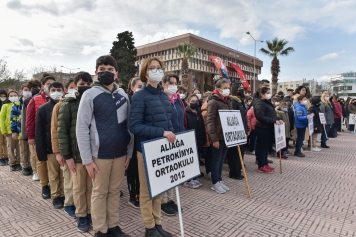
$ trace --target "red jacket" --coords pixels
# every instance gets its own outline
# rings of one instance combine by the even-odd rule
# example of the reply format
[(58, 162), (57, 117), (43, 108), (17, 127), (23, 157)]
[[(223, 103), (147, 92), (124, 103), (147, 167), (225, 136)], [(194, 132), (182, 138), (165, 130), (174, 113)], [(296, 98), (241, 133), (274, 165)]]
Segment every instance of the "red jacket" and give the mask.
[(32, 98), (29, 103), (27, 107), (26, 120), (26, 134), (28, 137), (28, 139), (35, 139), (35, 124), (38, 108), (42, 105), (48, 102), (50, 98), (46, 96), (45, 92), (43, 90), (42, 93)]
[(253, 109), (249, 109), (247, 113), (247, 115), (248, 127), (250, 131), (255, 130), (256, 120), (256, 119)]
[(337, 119), (342, 117), (342, 108), (340, 104), (340, 103), (333, 101), (334, 107), (335, 107), (335, 111), (334, 118)]

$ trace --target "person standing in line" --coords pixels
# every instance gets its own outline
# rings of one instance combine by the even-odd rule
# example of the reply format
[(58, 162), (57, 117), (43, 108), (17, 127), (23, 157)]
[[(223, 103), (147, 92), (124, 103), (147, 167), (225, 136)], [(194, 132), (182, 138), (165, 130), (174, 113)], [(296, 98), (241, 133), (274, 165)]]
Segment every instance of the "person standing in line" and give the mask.
[(204, 102), (201, 109), (206, 133), (206, 142), (203, 149), (204, 150), (205, 164), (206, 174), (206, 178), (209, 180), (211, 180), (211, 176), (212, 156), (212, 143), (208, 133), (207, 124), (207, 119), (208, 103), (208, 99), (211, 98), (211, 92), (205, 92), (204, 95), (204, 99), (203, 97)]
[[(9, 161), (7, 151), (7, 146), (6, 137), (5, 135), (1, 133), (1, 128), (0, 131), (0, 166), (5, 166), (7, 165)], [(7, 99), (7, 92), (4, 90), (0, 90), (0, 113), (2, 108), (2, 107), (5, 103)]]
[[(281, 118), (283, 121), (285, 125), (285, 130), (286, 144), (290, 143), (289, 142), (290, 136), (290, 125), (288, 113), (288, 103), (284, 101), (282, 101), (275, 109), (277, 117)], [(286, 146), (286, 147), (282, 149), (282, 159), (287, 159), (288, 150), (288, 146)], [(279, 158), (279, 154), (278, 153), (276, 157)]]
[(5, 135), (6, 136), (7, 146), (7, 151), (9, 158), (10, 171), (18, 171), (22, 170), (22, 168), (20, 164), (20, 156), (19, 143), (17, 138), (17, 136), (15, 141), (12, 137), (11, 122), (11, 110), (14, 104), (18, 106), (20, 105), (18, 92), (14, 91), (9, 91), (8, 94), (8, 99), (2, 107), (0, 114), (0, 125), (1, 133)]
[(145, 237), (170, 237), (173, 235), (163, 229), (161, 223), (161, 206), (162, 194), (152, 199), (150, 197), (148, 189), (141, 144), (141, 142), (163, 137), (167, 138), (170, 143), (177, 141), (172, 123), (172, 118), (173, 108), (168, 96), (159, 84), (164, 76), (162, 61), (158, 58), (154, 57), (148, 58), (143, 62), (140, 74), (140, 78), (143, 83), (147, 83), (147, 86), (133, 95), (132, 100), (130, 118), (131, 118), (130, 127), (131, 132), (135, 135), (135, 139), (137, 150), (137, 154), (140, 185), (140, 205), (141, 213), (146, 230)]
[[(349, 116), (351, 114), (356, 114), (356, 99), (350, 99), (350, 103), (348, 105), (347, 110), (348, 108), (348, 112)], [(350, 124), (349, 127), (350, 133), (355, 134), (355, 124)]]
[(312, 106), (308, 109), (308, 113), (313, 114), (314, 114), (313, 119), (314, 131), (312, 135), (312, 151), (318, 152), (322, 150), (321, 149), (317, 147), (316, 142), (318, 134), (320, 134), (322, 131), (322, 125), (320, 121), (320, 115), (319, 117), (321, 101), (320, 97), (314, 96), (312, 99)]
[[(243, 84), (239, 81), (232, 84), (232, 89), (230, 97), (231, 105), (232, 110), (239, 110), (240, 112), (246, 136), (250, 133), (249, 131), (245, 106), (244, 97), (245, 96)], [(242, 180), (245, 178), (241, 173), (242, 166), (237, 148), (235, 147), (228, 148), (227, 156), (229, 168), (230, 170), (229, 177), (233, 179)], [(246, 144), (241, 144), (240, 148), (242, 159), (244, 158)]]
[(320, 112), (324, 114), (326, 122), (326, 124), (324, 128), (322, 129), (324, 130), (321, 134), (321, 147), (324, 148), (328, 148), (330, 147), (326, 144), (327, 138), (326, 134), (328, 134), (330, 130), (331, 126), (334, 122), (334, 116), (333, 107), (330, 102), (329, 99), (330, 99), (329, 94), (327, 90), (322, 91), (321, 100)]
[(270, 101), (271, 97), (270, 89), (266, 87), (262, 87), (256, 94), (255, 96), (259, 98), (256, 102), (254, 106), (254, 110), (256, 118), (256, 132), (257, 136), (256, 141), (256, 152), (255, 152), (258, 163), (258, 172), (265, 173), (273, 173), (275, 169), (268, 165), (267, 159), (268, 155), (268, 151), (271, 143), (265, 141), (270, 141), (274, 140), (274, 124), (283, 124), (283, 121), (278, 118), (275, 111), (274, 107)]
[(26, 134), (28, 137), (28, 141), (30, 149), (31, 155), (36, 157), (36, 166), (38, 175), (40, 180), (40, 184), (42, 188), (42, 198), (47, 199), (51, 198), (50, 194), (51, 194), (49, 186), (48, 187), (49, 181), (48, 174), (47, 161), (39, 161), (36, 151), (35, 133), (36, 119), (37, 113), (40, 106), (46, 103), (50, 100), (49, 93), (49, 85), (55, 81), (55, 77), (49, 74), (45, 73), (44, 72), (41, 82), (42, 89), (40, 93), (34, 96), (29, 102), (27, 106), (26, 113)]
[(254, 113), (254, 109), (252, 105), (253, 104), (251, 104), (247, 112), (247, 121), (249, 130), (248, 141), (249, 146), (249, 150), (251, 154), (255, 155), (255, 150), (256, 132), (255, 128), (256, 122), (256, 118)]
[(231, 110), (229, 95), (230, 95), (230, 89), (229, 82), (224, 79), (219, 79), (215, 85), (216, 89), (212, 93), (211, 99), (208, 102), (207, 125), (209, 135), (213, 143), (212, 154), (212, 165), (211, 169), (212, 177), (212, 184), (211, 189), (218, 193), (222, 194), (230, 190), (229, 187), (224, 184), (222, 180), (222, 171), (224, 160), (226, 156), (228, 149), (225, 143), (224, 138), (221, 122), (219, 114), (219, 110)]
[[(65, 195), (66, 199), (64, 204), (67, 215), (71, 217), (74, 215), (76, 222), (77, 229), (81, 232), (87, 232), (92, 224), (91, 209), (91, 199), (93, 182), (86, 169), (85, 165), (83, 165), (78, 147), (77, 137), (76, 136), (77, 114), (81, 98), (86, 90), (90, 89), (93, 81), (91, 75), (86, 72), (77, 72), (74, 77), (74, 91), (69, 94), (67, 94), (63, 101), (62, 105), (59, 109), (58, 118), (58, 127), (56, 130), (58, 134), (58, 148), (60, 155), (64, 158), (64, 162), (69, 172), (71, 172), (70, 176), (64, 176), (65, 185), (64, 186)], [(65, 189), (72, 184), (72, 194)], [(72, 178), (72, 183), (65, 179)], [(54, 113), (51, 118), (54, 119)], [(53, 125), (51, 130), (53, 131)], [(70, 206), (71, 203), (74, 206)], [(61, 165), (63, 168), (64, 164)]]
[(93, 180), (93, 186), (91, 202), (91, 213), (95, 237), (99, 237), (112, 236), (119, 237), (130, 236), (123, 232), (119, 226), (120, 221), (119, 216), (120, 186), (124, 178), (125, 171), (129, 165), (132, 154), (134, 138), (129, 131), (129, 124), (130, 104), (129, 99), (126, 93), (115, 85), (114, 81), (118, 76), (118, 68), (116, 60), (111, 55), (105, 55), (98, 58), (96, 62), (95, 72), (99, 81), (94, 83), (93, 87), (85, 92), (82, 97), (78, 109), (76, 129), (76, 135), (82, 163), (86, 168), (90, 176)]
[(342, 121), (341, 121), (343, 114), (342, 107), (340, 103), (338, 101), (338, 97), (337, 95), (333, 95), (332, 100), (335, 109), (334, 120), (334, 124), (332, 126), (338, 131), (336, 132), (341, 132), (342, 125), (341, 127), (341, 125)]

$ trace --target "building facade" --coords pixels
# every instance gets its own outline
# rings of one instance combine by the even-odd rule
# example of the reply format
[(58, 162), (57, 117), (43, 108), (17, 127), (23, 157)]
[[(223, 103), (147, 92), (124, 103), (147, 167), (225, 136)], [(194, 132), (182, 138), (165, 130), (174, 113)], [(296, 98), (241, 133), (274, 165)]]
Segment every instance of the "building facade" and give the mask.
[[(165, 73), (175, 73), (182, 79), (181, 69), (182, 63), (182, 58), (177, 55), (177, 44), (186, 42), (194, 44), (197, 48), (196, 54), (188, 60), (190, 71), (188, 79), (188, 90), (191, 91), (196, 88), (197, 88), (203, 91), (213, 87), (213, 78), (218, 76), (219, 74), (214, 64), (208, 56), (217, 56), (221, 58), (228, 69), (229, 79), (237, 79), (239, 77), (236, 71), (228, 65), (229, 61), (239, 66), (243, 71), (251, 86), (252, 91), (255, 88), (252, 82), (258, 80), (258, 75), (261, 74), (261, 69), (263, 65), (262, 61), (254, 57), (233, 49), (227, 47), (192, 34), (188, 33), (183, 35), (178, 36), (137, 47), (137, 58), (136, 65), (141, 65), (146, 58), (153, 57), (158, 57), (165, 63)], [(256, 80), (254, 80), (254, 62), (255, 60), (256, 76)]]
[(344, 72), (346, 73), (341, 73), (336, 75), (336, 76), (329, 78), (329, 84), (334, 94), (336, 94), (341, 97), (347, 98), (348, 97), (356, 97), (356, 72)]
[(294, 90), (300, 86), (304, 86), (309, 88), (310, 93), (313, 95), (315, 95), (320, 92), (321, 88), (316, 80), (312, 79), (313, 80), (301, 79), (303, 80), (290, 81), (282, 82), (278, 82), (277, 91), (281, 91), (285, 93), (286, 93), (288, 89), (292, 89)]

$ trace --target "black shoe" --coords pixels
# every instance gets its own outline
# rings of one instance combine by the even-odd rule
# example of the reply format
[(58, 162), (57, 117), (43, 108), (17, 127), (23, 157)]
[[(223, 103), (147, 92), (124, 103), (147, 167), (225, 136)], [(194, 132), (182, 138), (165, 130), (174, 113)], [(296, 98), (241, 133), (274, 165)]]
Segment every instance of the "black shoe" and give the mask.
[(89, 223), (87, 222), (87, 218), (85, 217), (77, 217), (76, 220), (76, 224), (78, 231), (83, 232), (88, 232), (90, 227), (89, 228)]
[(204, 166), (205, 164), (206, 163), (201, 160), (199, 160), (199, 162), (200, 166)]
[(201, 172), (199, 177), (204, 177), (204, 173), (202, 172)]
[[(272, 160), (267, 159), (267, 163), (273, 163), (273, 161)], [(275, 153), (274, 153), (275, 154)], [(276, 155), (275, 155), (276, 156)]]
[(145, 237), (163, 237), (158, 231), (154, 226), (154, 228), (148, 229), (146, 227)]
[(6, 163), (7, 166), (9, 162), (9, 158), (4, 158), (4, 159)]
[(107, 235), (113, 237), (130, 237), (130, 235), (128, 235), (122, 232), (122, 231), (119, 226), (115, 226), (117, 227), (109, 228), (107, 234)]
[(230, 178), (238, 180), (243, 180), (244, 178), (244, 176), (240, 174), (240, 175), (229, 176)]
[[(172, 200), (167, 203), (173, 210), (175, 210), (178, 214), (178, 207), (173, 200)], [(181, 213), (183, 213), (182, 208), (181, 209)]]
[(6, 160), (4, 159), (0, 159), (0, 166), (6, 166), (7, 164)]
[(155, 226), (159, 233), (164, 237), (172, 237), (174, 236), (170, 233), (164, 230), (163, 229), (161, 225), (157, 225)]
[(25, 176), (29, 176), (32, 175), (32, 172), (30, 168), (25, 168), (22, 170), (22, 174)]
[(15, 165), (16, 167), (16, 171), (21, 171), (22, 170), (22, 166), (19, 164)]
[(294, 148), (294, 146), (288, 145), (288, 149), (290, 149)]
[(123, 193), (120, 189), (120, 197), (124, 196), (123, 195)]
[(306, 156), (304, 154), (300, 152), (301, 153), (294, 153), (294, 156), (301, 157), (301, 158)]
[(92, 218), (91, 214), (87, 214), (87, 218), (86, 216), (87, 221), (91, 228), (92, 226), (93, 228)]
[(16, 166), (17, 165), (12, 165), (11, 167), (10, 165), (10, 170), (11, 172), (16, 171), (17, 171)]
[(76, 209), (74, 205), (70, 205), (72, 206), (66, 206), (64, 207), (64, 211), (70, 218), (74, 218), (74, 219), (76, 218), (75, 213), (75, 211)]
[(62, 197), (58, 197), (54, 199), (53, 200), (53, 206), (55, 209), (59, 209), (63, 208), (64, 204), (64, 203), (61, 198)]
[(177, 214), (177, 212), (167, 203), (165, 203), (161, 205), (161, 210), (165, 215), (169, 216), (173, 216)]
[(51, 197), (50, 190), (49, 186), (47, 185), (43, 187), (42, 188), (42, 198), (45, 199), (49, 199)]
[(331, 148), (325, 144), (327, 143), (321, 143), (321, 147), (324, 148)]
[(110, 236), (105, 233), (103, 233), (99, 231), (100, 232), (95, 233), (94, 236), (95, 237), (108, 237)]
[(140, 204), (139, 203), (136, 199), (137, 198), (130, 198), (129, 202), (127, 203), (134, 208), (139, 209), (140, 208)]

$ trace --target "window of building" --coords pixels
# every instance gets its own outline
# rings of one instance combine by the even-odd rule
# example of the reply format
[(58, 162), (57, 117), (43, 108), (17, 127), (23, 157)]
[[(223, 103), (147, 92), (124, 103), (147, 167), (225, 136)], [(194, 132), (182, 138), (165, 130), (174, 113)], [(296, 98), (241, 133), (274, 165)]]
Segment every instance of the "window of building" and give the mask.
[(293, 87), (293, 83), (292, 85), (289, 87)]
[(281, 84), (279, 88), (282, 88), (282, 86)]
[(296, 84), (296, 87), (299, 87), (299, 84)]

